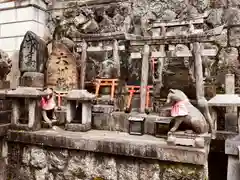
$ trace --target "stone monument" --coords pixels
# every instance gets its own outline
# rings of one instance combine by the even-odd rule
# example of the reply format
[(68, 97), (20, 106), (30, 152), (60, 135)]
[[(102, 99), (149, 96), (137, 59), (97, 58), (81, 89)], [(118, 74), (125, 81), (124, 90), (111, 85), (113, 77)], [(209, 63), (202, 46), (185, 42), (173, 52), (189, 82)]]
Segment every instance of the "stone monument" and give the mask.
[(20, 46), (19, 59), (19, 69), (21, 73), (20, 82), (20, 86), (35, 87), (44, 87), (45, 81), (44, 74), (45, 66), (47, 61), (48, 55), (48, 50), (45, 41), (43, 40), (34, 33), (30, 31), (28, 31), (25, 35), (23, 40)]

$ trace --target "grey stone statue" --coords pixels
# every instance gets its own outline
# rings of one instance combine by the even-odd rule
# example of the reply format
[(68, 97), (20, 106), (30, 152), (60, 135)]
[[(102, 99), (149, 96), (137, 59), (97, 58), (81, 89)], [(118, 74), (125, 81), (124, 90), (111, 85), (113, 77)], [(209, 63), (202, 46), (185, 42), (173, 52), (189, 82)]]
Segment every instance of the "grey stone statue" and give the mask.
[[(171, 113), (173, 117), (172, 121), (173, 125), (173, 126), (170, 131), (171, 132), (175, 132), (173, 131), (179, 130), (180, 126), (184, 128), (181, 130), (191, 130), (198, 134), (207, 133), (208, 131), (212, 132), (211, 123), (211, 119), (208, 115), (206, 119), (203, 114), (195, 107), (191, 104), (188, 98), (181, 90), (175, 89), (170, 89), (168, 94), (166, 103), (164, 106), (165, 108), (170, 105), (172, 106)], [(173, 112), (174, 107), (175, 109), (175, 113)]]

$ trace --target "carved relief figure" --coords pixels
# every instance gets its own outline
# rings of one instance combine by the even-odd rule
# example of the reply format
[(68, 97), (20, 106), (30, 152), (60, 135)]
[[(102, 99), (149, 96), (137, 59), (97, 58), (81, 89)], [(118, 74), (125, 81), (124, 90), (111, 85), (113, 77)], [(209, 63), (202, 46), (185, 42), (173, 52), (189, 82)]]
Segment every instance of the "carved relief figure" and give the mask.
[(2, 81), (6, 80), (7, 75), (10, 73), (12, 66), (12, 62), (8, 55), (8, 54), (1, 50), (0, 51), (0, 81)]
[(171, 130), (169, 131), (173, 132), (183, 128), (183, 130), (191, 130), (198, 134), (207, 133), (209, 130), (211, 133), (212, 129), (208, 126), (211, 122), (211, 120), (210, 119), (206, 119), (200, 111), (195, 107), (191, 104), (188, 98), (182, 91), (175, 89), (170, 89), (169, 92), (166, 103), (167, 104), (163, 107), (167, 107), (167, 105), (172, 105), (172, 109), (171, 114), (173, 117), (173, 126)]

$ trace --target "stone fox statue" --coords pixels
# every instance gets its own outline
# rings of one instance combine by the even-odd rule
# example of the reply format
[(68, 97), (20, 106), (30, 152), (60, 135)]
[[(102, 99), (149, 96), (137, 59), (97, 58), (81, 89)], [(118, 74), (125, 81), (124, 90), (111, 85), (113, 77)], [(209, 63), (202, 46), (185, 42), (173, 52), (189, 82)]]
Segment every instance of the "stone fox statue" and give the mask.
[(49, 95), (46, 97), (42, 97), (40, 104), (41, 104), (42, 112), (42, 116), (45, 122), (47, 122), (49, 125), (49, 127), (52, 127), (52, 121), (53, 123), (52, 119), (55, 120), (56, 120), (55, 108), (56, 104), (54, 100), (53, 91), (53, 89), (52, 88), (48, 88), (43, 91), (47, 92)]
[(171, 128), (170, 132), (173, 132), (179, 129), (180, 126), (184, 128), (186, 130), (192, 130), (196, 133), (198, 134), (207, 133), (209, 130), (209, 126), (208, 124), (210, 121), (204, 117), (202, 113), (195, 107), (191, 104), (188, 98), (182, 91), (175, 89), (170, 89), (168, 94), (166, 104), (163, 106), (165, 107), (169, 106), (171, 104), (172, 106), (171, 111), (171, 115), (173, 118), (171, 123), (173, 123), (173, 127)]

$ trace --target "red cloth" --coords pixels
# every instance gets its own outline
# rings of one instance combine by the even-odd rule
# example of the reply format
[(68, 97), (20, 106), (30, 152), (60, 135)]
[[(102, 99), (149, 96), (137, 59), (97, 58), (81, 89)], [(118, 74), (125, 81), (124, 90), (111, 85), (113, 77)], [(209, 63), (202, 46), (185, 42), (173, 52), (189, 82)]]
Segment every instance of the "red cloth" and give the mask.
[(42, 109), (46, 110), (50, 110), (54, 108), (55, 108), (56, 105), (53, 97), (49, 98), (51, 99), (47, 99), (43, 97), (42, 97), (40, 104), (42, 108)]
[(186, 106), (185, 103), (187, 100), (182, 100), (184, 101), (180, 101), (176, 103), (172, 106), (171, 112), (171, 116), (174, 117), (179, 116), (183, 116), (188, 115), (188, 111)]
[(40, 103), (41, 105), (41, 107), (44, 107), (47, 103), (47, 101), (43, 96)]

